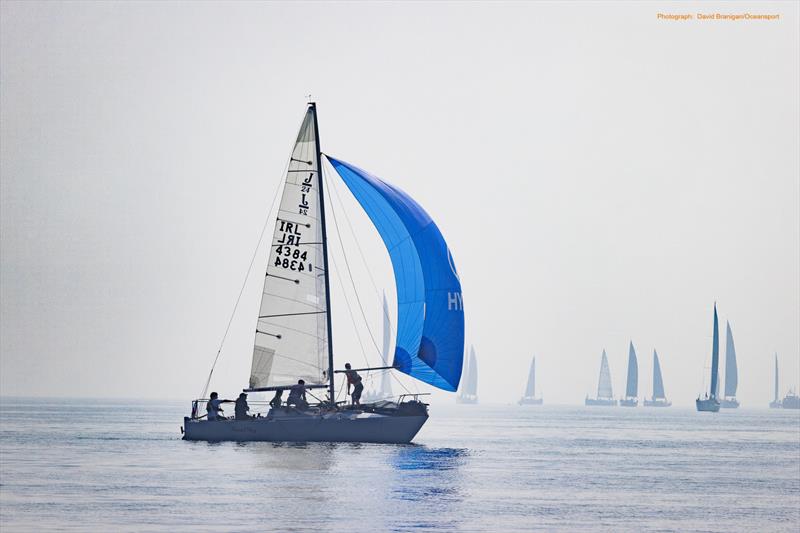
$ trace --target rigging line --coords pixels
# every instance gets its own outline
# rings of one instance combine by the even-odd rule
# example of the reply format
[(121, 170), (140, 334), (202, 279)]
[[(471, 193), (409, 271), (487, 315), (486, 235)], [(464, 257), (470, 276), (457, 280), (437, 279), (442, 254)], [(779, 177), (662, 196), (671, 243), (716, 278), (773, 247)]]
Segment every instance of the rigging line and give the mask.
[[(222, 338), (217, 352), (202, 393), (199, 398), (205, 398), (210, 384), (211, 379), (222, 350), (244, 290), (266, 230), (271, 219), (276, 203), (278, 197), (286, 182), (285, 178), (279, 180), (263, 227), (252, 257), (241, 288), (238, 295), (229, 320)], [(281, 176), (286, 176), (291, 163), (297, 136), (295, 136), (290, 153), (290, 157), (286, 161)], [(304, 118), (298, 131), (298, 136), (305, 120), (305, 113)]]
[(348, 312), (356, 334), (365, 362), (369, 365), (369, 364), (363, 342), (361, 338), (355, 318), (352, 311), (352, 307), (348, 298), (344, 284), (340, 275), (339, 274), (339, 270), (334, 256), (330, 254), (330, 258), (333, 263), (336, 277), (339, 282), (347, 306)]
[[(333, 189), (341, 207), (346, 219), (357, 248), (368, 273), (376, 295), (380, 301), (380, 307), (384, 316), (389, 324), (392, 335), (396, 338), (397, 334), (392, 324), (387, 312), (383, 307), (377, 286), (371, 274), (365, 258), (354, 232), (345, 208), (337, 189), (335, 185), (330, 185), (334, 180), (327, 179), (327, 173), (322, 173), (329, 190)], [(344, 251), (343, 244), (332, 199), (330, 201), (335, 227), (352, 285), (358, 301), (361, 313), (371, 339), (382, 361), (389, 362), (384, 360), (384, 355), (382, 349), (378, 348), (377, 344), (368, 324), (356, 290), (346, 255)], [(409, 393), (411, 392), (399, 378), (398, 376), (390, 372), (392, 379), (404, 390)], [(415, 391), (419, 391), (418, 387), (415, 387)]]
[[(344, 259), (350, 281), (366, 328), (378, 355), (383, 358), (381, 349), (379, 348), (370, 328), (363, 309), (354, 281), (347, 256), (344, 250), (343, 243), (339, 229), (335, 210), (333, 208), (333, 204), (331, 204), (332, 209), (331, 210), (337, 235)], [(325, 179), (326, 185), (329, 184), (330, 180)]]
[[(371, 273), (371, 269), (367, 263), (364, 255), (354, 231), (348, 215), (338, 191), (338, 187), (334, 184), (328, 188), (333, 189), (336, 196), (339, 201), (346, 221), (354, 240), (362, 262), (365, 265), (368, 276), (375, 291), (376, 296), (382, 303), (381, 294), (377, 286)], [(381, 303), (382, 314), (383, 314), (389, 324), (392, 335), (396, 337), (396, 332), (388, 314)], [(335, 180), (329, 180), (329, 182), (333, 182)]]

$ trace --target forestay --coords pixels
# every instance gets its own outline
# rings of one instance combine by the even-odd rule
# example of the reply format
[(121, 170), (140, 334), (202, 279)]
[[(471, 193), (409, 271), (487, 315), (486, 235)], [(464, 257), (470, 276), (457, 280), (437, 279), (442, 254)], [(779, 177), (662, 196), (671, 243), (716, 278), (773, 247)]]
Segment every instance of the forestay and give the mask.
[(255, 337), (251, 374), (249, 384), (250, 388), (293, 385), (303, 378), (308, 385), (321, 385), (327, 382), (327, 309), (321, 223), (319, 209), (319, 182), (317, 160), (318, 149), (315, 121), (315, 108), (311, 105), (306, 114), (290, 159), (270, 250)]
[(328, 156), (330, 162), (367, 214), (379, 233), (388, 251), (392, 264), (397, 289), (398, 311), (396, 341), (393, 364), (396, 369), (424, 382), (449, 391), (456, 391), (461, 377), (464, 343), (464, 317), (461, 287), (453, 259), (444, 239), (435, 223), (419, 204), (398, 188), (356, 167)]

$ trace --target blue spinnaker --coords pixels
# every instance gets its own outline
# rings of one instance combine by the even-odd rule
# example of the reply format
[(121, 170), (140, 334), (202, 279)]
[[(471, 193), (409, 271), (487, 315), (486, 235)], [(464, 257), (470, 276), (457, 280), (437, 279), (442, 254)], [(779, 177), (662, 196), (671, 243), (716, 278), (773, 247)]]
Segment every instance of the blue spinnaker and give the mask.
[(461, 377), (464, 347), (464, 318), (461, 288), (455, 265), (446, 243), (437, 226), (423, 208), (404, 192), (376, 177), (347, 163), (328, 156), (329, 160), (376, 227), (390, 255), (396, 283), (398, 305), (397, 336), (393, 365), (396, 369), (424, 382), (449, 391), (456, 391)]

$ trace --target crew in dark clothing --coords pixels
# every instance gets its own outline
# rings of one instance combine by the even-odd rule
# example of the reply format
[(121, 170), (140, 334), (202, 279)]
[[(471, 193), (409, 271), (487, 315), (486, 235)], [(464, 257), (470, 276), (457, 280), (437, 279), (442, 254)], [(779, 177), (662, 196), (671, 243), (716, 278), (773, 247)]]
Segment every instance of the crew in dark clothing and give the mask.
[(296, 407), (299, 409), (307, 409), (309, 404), (306, 399), (305, 381), (301, 378), (297, 384), (292, 386), (287, 400), (287, 405)]
[(347, 391), (350, 395), (350, 387), (353, 386), (352, 401), (353, 405), (360, 405), (360, 398), (364, 388), (360, 375), (354, 370), (352, 370), (350, 363), (346, 363), (345, 365), (347, 381)]
[(242, 392), (239, 396), (235, 402), (235, 420), (248, 420), (254, 418), (254, 417), (248, 414), (249, 408), (247, 401), (247, 393)]
[(277, 408), (281, 407), (282, 401), (282, 397), (283, 389), (277, 389), (274, 396), (271, 400), (269, 404), (271, 408)]

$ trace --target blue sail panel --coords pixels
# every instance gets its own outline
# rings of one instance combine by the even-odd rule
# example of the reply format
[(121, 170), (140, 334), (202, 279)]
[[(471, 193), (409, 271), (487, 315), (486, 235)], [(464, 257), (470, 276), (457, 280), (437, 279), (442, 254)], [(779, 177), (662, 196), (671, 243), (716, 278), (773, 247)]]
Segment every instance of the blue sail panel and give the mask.
[(437, 226), (421, 206), (401, 190), (366, 172), (345, 162), (326, 156), (367, 214), (379, 233), (389, 253), (395, 278), (398, 303), (397, 338), (393, 364), (397, 369), (422, 381), (448, 391), (457, 391), (462, 371), (464, 343), (464, 319), (461, 287), (452, 257), (446, 243)]

